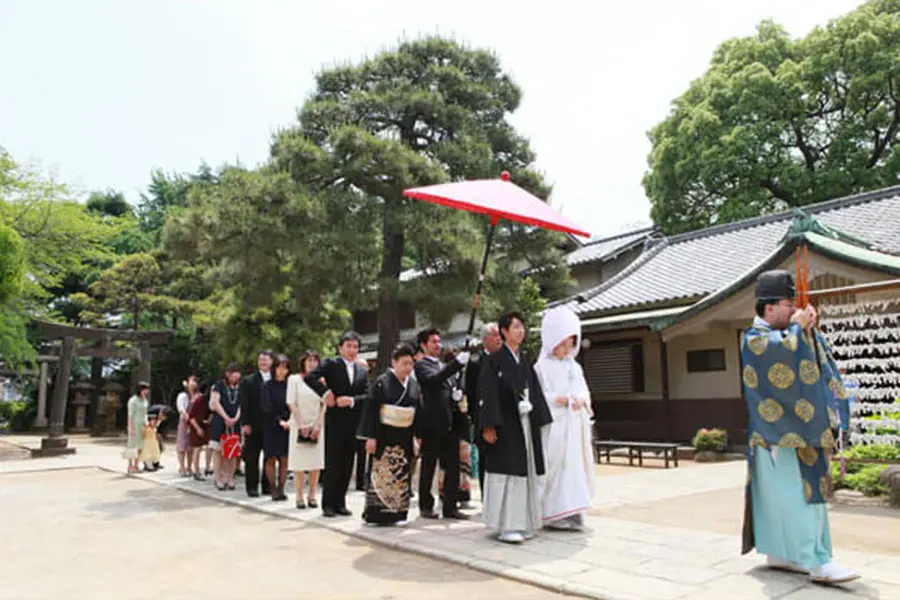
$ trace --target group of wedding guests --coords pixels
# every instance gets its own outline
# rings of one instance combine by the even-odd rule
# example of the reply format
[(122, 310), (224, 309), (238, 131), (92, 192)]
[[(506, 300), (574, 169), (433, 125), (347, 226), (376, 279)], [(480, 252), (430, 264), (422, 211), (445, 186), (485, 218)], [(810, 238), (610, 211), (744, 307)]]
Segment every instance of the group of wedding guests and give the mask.
[[(223, 379), (212, 385), (206, 394), (200, 390), (198, 378), (192, 375), (184, 383), (185, 390), (175, 400), (179, 417), (176, 446), (180, 474), (202, 481), (212, 474), (217, 490), (230, 491), (236, 488), (235, 475), (244, 475), (247, 496), (257, 497), (262, 493), (277, 501), (287, 500), (285, 489), (288, 473), (292, 473), (296, 488), (298, 508), (316, 508), (319, 475), (325, 464), (325, 412), (328, 404), (304, 382), (304, 377), (319, 367), (320, 359), (316, 351), (308, 350), (301, 355), (293, 369), (289, 357), (266, 351), (258, 353), (256, 372), (242, 378), (240, 368), (235, 362), (226, 367)], [(200, 459), (206, 452), (206, 468), (201, 472)], [(260, 456), (264, 459), (260, 469)]]
[[(257, 370), (243, 378), (238, 364), (227, 365), (223, 378), (202, 394), (197, 377), (188, 377), (176, 402), (179, 419), (176, 444), (180, 474), (201, 480), (212, 473), (217, 490), (233, 491), (241, 460), (248, 496), (270, 495), (276, 501), (286, 500), (286, 474), (293, 472), (297, 508), (318, 508), (318, 479), (324, 472), (320, 506), (325, 517), (350, 516), (346, 498), (356, 464), (366, 498), (363, 519), (370, 524), (404, 524), (408, 518), (417, 460), (419, 464), (419, 514), (426, 518), (465, 519), (470, 497), (467, 476), (472, 470), (470, 444), (477, 448), (485, 521), (502, 541), (517, 543), (529, 538), (542, 526), (558, 529), (579, 529), (592, 500), (594, 480), (590, 425), (592, 417), (590, 397), (580, 366), (574, 359), (580, 346), (580, 323), (569, 309), (552, 309), (543, 318), (541, 355), (533, 366), (520, 350), (527, 331), (521, 317), (513, 312), (482, 328), (483, 349), (472, 357), (468, 351), (446, 352), (436, 328), (419, 333), (416, 347), (401, 342), (393, 351), (389, 368), (370, 382), (367, 364), (359, 359), (359, 335), (347, 331), (338, 342), (338, 356), (322, 359), (313, 351), (306, 351), (293, 366), (289, 357), (262, 352), (257, 356)], [(439, 512), (432, 490), (437, 476)], [(148, 389), (140, 387), (136, 398), (145, 398)], [(205, 470), (200, 469), (204, 451), (207, 457)]]

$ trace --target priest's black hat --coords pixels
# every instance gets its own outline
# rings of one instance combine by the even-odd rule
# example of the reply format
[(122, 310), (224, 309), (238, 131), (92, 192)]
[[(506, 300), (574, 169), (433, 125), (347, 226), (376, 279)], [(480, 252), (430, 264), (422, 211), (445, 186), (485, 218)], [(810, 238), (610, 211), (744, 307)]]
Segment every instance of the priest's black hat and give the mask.
[(758, 301), (762, 301), (773, 302), (784, 299), (793, 299), (795, 296), (795, 284), (792, 276), (787, 270), (772, 270), (761, 273), (758, 277), (755, 294)]

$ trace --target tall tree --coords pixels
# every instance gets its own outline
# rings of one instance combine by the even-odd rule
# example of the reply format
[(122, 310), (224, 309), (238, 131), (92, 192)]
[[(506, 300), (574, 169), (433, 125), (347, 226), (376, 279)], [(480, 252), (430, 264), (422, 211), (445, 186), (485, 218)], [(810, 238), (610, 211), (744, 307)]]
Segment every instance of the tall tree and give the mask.
[(193, 308), (188, 304), (158, 293), (156, 288), (161, 282), (161, 268), (151, 254), (135, 254), (123, 258), (113, 266), (105, 271), (89, 286), (87, 294), (73, 294), (72, 301), (81, 305), (85, 319), (93, 324), (108, 327), (120, 324), (123, 319), (129, 320), (132, 328), (137, 329), (141, 327), (142, 319), (147, 313), (188, 315)]
[(900, 25), (898, 0), (870, 0), (855, 10), (796, 40), (772, 21), (762, 21), (754, 36), (727, 40), (715, 51), (708, 71), (674, 102), (671, 114), (651, 131), (652, 150), (643, 184), (652, 204), (651, 217), (666, 233), (676, 233), (896, 184), (900, 175)]
[(12, 228), (0, 223), (0, 359), (7, 363), (17, 364), (31, 355), (24, 321), (18, 305), (18, 300), (23, 288), (26, 274), (24, 250), (21, 238)]
[[(385, 365), (398, 335), (398, 311), (400, 299), (407, 299), (435, 323), (443, 324), (467, 306), (472, 293), (486, 226), (484, 220), (459, 211), (403, 199), (403, 188), (451, 180), (497, 177), (503, 169), (510, 172), (513, 180), (546, 198), (550, 190), (531, 168), (535, 156), (526, 141), (506, 119), (518, 107), (522, 94), (490, 51), (468, 49), (450, 39), (430, 38), (401, 44), (358, 65), (326, 69), (317, 75), (317, 89), (300, 111), (297, 127), (277, 134), (272, 146), (272, 166), (315, 190), (330, 190), (343, 226), (361, 235), (378, 264), (368, 279), (378, 282), (373, 292), (361, 279), (357, 291), (377, 305), (380, 365)], [(492, 272), (522, 268), (522, 257), (544, 267), (540, 276), (547, 285), (565, 285), (568, 277), (550, 233), (505, 225), (499, 233)], [(402, 287), (400, 278), (406, 256), (428, 277)], [(505, 278), (494, 278), (489, 282), (496, 285)]]
[(165, 229), (164, 250), (171, 259), (191, 262), (193, 266), (172, 279), (172, 285), (183, 293), (194, 289), (203, 299), (194, 320), (199, 327), (215, 333), (224, 359), (249, 361), (264, 345), (297, 355), (307, 348), (331, 349), (340, 327), (350, 316), (335, 296), (343, 280), (353, 276), (352, 253), (343, 254), (333, 241), (341, 227), (331, 227), (325, 218), (332, 205), (327, 199), (313, 198), (283, 173), (228, 168), (222, 171), (218, 183), (193, 190), (187, 209), (170, 217)]
[(86, 206), (88, 210), (105, 216), (114, 217), (120, 217), (126, 215), (133, 215), (134, 211), (121, 192), (110, 189), (102, 192), (95, 192), (91, 193), (87, 201)]

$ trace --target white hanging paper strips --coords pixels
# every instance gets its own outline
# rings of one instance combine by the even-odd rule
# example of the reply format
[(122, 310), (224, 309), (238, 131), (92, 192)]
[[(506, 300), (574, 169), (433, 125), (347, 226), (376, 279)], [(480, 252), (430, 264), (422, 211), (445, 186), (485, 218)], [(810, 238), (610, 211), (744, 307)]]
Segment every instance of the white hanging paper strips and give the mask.
[[(875, 431), (900, 430), (900, 421), (886, 416), (900, 411), (900, 404), (893, 403), (900, 397), (900, 300), (883, 300), (856, 304), (823, 305), (819, 307), (820, 320), (819, 327), (831, 347), (835, 360), (844, 373), (846, 382), (854, 380), (859, 386), (851, 392), (859, 400), (851, 407), (851, 444), (900, 444), (900, 434), (887, 433), (879, 434)], [(877, 418), (865, 418), (875, 414)]]

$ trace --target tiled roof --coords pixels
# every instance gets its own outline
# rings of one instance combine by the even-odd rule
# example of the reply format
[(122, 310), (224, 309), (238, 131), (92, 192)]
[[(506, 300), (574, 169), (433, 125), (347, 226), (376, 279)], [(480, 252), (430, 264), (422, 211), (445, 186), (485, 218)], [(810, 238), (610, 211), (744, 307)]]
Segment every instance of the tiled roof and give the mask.
[(609, 237), (597, 238), (592, 238), (581, 247), (568, 254), (566, 258), (567, 265), (571, 267), (582, 264), (604, 260), (615, 255), (625, 249), (642, 242), (653, 234), (655, 228), (649, 227)]
[[(720, 289), (756, 266), (778, 247), (793, 218), (790, 211), (713, 227), (667, 238), (646, 252), (620, 273), (606, 282), (577, 296), (560, 302), (568, 304), (579, 314), (586, 315), (621, 310), (662, 303), (670, 304), (687, 303)], [(879, 251), (900, 256), (900, 186), (803, 207), (804, 212), (815, 217), (826, 225), (869, 241)]]

